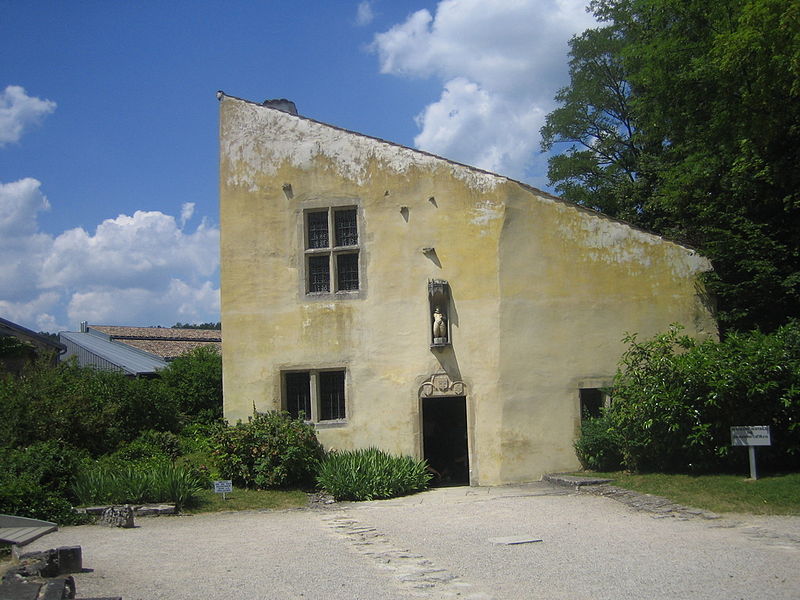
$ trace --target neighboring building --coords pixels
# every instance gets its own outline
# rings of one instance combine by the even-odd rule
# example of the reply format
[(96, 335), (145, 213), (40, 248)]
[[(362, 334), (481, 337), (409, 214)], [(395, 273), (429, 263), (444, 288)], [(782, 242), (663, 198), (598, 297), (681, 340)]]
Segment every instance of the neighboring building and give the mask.
[(157, 371), (166, 367), (169, 361), (198, 347), (207, 346), (221, 348), (221, 332), (217, 330), (180, 329), (153, 327), (91, 326), (84, 322), (80, 332), (60, 332), (60, 338), (66, 347), (66, 352), (61, 360), (66, 360), (75, 356), (80, 366), (93, 366), (100, 369), (120, 371), (135, 376), (154, 376)]
[(572, 444), (579, 432), (581, 412), (595, 410), (614, 374), (626, 331), (648, 337), (679, 321), (692, 336), (715, 337), (718, 331), (699, 275), (711, 269), (709, 261), (688, 248), (565, 201), (511, 179), (315, 121), (272, 107), (220, 94), (221, 303), (225, 334), (223, 345), (224, 414), (229, 421), (244, 420), (255, 410), (284, 409), (311, 418), (325, 447), (343, 449), (377, 446), (391, 452), (427, 458), (445, 479), (483, 485), (538, 480), (543, 473), (579, 468)]
[[(50, 337), (35, 332), (22, 326), (0, 317), (0, 373), (7, 372), (19, 375), (25, 366), (33, 362), (38, 358), (44, 357), (54, 365), (58, 362), (58, 356), (66, 350), (65, 346)], [(8, 341), (14, 339), (13, 343)]]

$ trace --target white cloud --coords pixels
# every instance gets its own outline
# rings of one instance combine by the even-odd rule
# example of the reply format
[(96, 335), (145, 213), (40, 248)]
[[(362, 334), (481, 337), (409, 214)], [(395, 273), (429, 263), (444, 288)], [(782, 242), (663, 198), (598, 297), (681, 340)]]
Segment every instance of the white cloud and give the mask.
[[(205, 322), (218, 320), (215, 316), (219, 310), (219, 292), (208, 280), (196, 288), (179, 279), (174, 279), (163, 289), (122, 288), (118, 289), (106, 289), (100, 288), (73, 294), (67, 308), (67, 313), (71, 322), (78, 323), (84, 320), (96, 324), (114, 323), (118, 324), (171, 325), (177, 322)], [(124, 320), (119, 319), (122, 313)]]
[(193, 215), (194, 203), (183, 204), (180, 227), (175, 217), (156, 211), (136, 211), (133, 216), (123, 215), (103, 221), (92, 234), (79, 227), (53, 237), (38, 230), (37, 213), (50, 207), (40, 189), (41, 183), (31, 178), (9, 183), (0, 185), (0, 250), (4, 259), (0, 263), (0, 315), (27, 326), (43, 330), (74, 329), (82, 319), (97, 323), (130, 325), (151, 324), (170, 325), (178, 321), (214, 321), (219, 319), (219, 291), (217, 286), (219, 229), (203, 221), (192, 231), (183, 231), (184, 223)]
[(356, 25), (361, 26), (369, 25), (374, 20), (374, 14), (370, 0), (364, 0), (358, 4), (356, 16)]
[(539, 130), (547, 113), (554, 108), (553, 98), (558, 88), (567, 83), (567, 42), (572, 35), (594, 25), (595, 21), (585, 10), (586, 0), (441, 0), (434, 15), (427, 10), (416, 11), (405, 21), (375, 36), (372, 48), (377, 52), (382, 73), (408, 77), (436, 77), (442, 81), (443, 89), (440, 99), (421, 110), (417, 118), (421, 131), (414, 141), (418, 147), (463, 162), (516, 177), (523, 177), (533, 161), (539, 145)]
[(55, 110), (56, 106), (55, 102), (28, 96), (24, 88), (16, 85), (8, 85), (0, 95), (0, 147), (19, 141), (25, 128), (39, 123), (43, 117)]
[(195, 207), (195, 203), (191, 202), (186, 202), (182, 204), (180, 222), (180, 226), (182, 230), (185, 225), (192, 217), (194, 213)]
[(50, 206), (48, 200), (40, 191), (41, 182), (32, 178), (25, 178), (20, 180), (6, 184), (0, 182), (0, 236), (4, 237), (30, 234), (35, 232), (37, 228), (37, 221), (36, 216), (39, 211), (49, 210)]

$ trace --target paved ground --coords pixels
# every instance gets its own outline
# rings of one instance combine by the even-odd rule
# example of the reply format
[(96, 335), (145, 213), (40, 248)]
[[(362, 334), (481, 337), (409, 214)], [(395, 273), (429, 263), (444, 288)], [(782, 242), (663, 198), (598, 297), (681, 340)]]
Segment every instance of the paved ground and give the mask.
[(110, 529), (97, 526), (67, 527), (28, 546), (34, 550), (66, 545), (82, 545), (86, 572), (76, 576), (79, 597), (121, 595), (125, 600), (266, 599), (382, 600), (387, 599), (656, 599), (795, 599), (800, 597), (800, 517), (764, 517), (728, 516), (717, 519), (680, 512), (640, 510), (609, 497), (541, 484), (496, 488), (443, 488), (400, 499), (292, 511), (222, 513), (196, 516), (138, 518), (136, 529)]

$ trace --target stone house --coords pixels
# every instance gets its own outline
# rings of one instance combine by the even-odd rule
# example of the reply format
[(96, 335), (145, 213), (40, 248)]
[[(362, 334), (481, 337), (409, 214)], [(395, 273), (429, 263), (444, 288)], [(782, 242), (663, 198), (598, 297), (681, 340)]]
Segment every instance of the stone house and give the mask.
[(579, 431), (582, 412), (596, 410), (615, 371), (626, 331), (649, 337), (677, 321), (695, 336), (717, 336), (716, 325), (700, 277), (711, 264), (692, 250), (508, 178), (296, 115), (291, 102), (256, 104), (220, 93), (221, 311), (226, 333), (223, 342), (224, 415), (229, 421), (244, 420), (254, 411), (282, 409), (311, 419), (324, 446), (343, 449), (377, 446), (390, 452), (427, 458), (445, 481), (487, 485), (538, 480), (543, 473), (578, 468), (573, 443)]

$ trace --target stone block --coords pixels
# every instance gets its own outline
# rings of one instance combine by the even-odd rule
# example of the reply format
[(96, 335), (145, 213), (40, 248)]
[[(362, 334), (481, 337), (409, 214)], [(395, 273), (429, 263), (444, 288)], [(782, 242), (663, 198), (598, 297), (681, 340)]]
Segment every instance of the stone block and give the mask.
[(130, 505), (122, 506), (111, 506), (106, 509), (98, 521), (98, 524), (111, 527), (134, 528), (134, 511)]
[(78, 573), (82, 571), (82, 551), (81, 546), (63, 546), (56, 548), (58, 566), (58, 570), (60, 575), (71, 573)]
[(75, 583), (72, 577), (59, 578), (46, 582), (41, 588), (37, 600), (70, 600), (75, 598)]
[(40, 583), (16, 582), (9, 582), (0, 585), (0, 600), (36, 600), (38, 596), (41, 585)]

